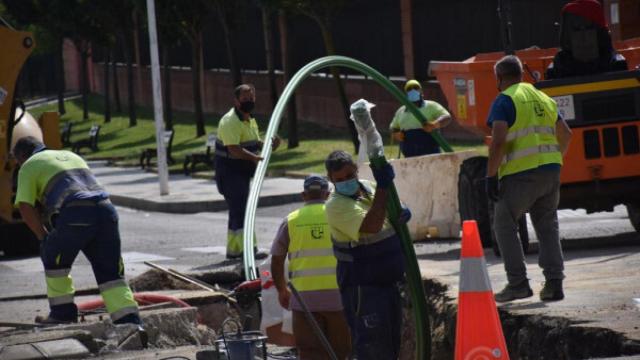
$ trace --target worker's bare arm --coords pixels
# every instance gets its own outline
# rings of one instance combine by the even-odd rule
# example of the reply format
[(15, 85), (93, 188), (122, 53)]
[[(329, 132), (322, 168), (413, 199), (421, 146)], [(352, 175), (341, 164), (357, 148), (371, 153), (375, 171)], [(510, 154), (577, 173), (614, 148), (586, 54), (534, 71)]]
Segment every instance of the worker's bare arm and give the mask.
[(47, 233), (45, 228), (40, 219), (39, 213), (35, 207), (27, 203), (21, 202), (19, 205), (19, 210), (22, 218), (27, 225), (40, 241), (43, 240)]
[(506, 121), (497, 121), (493, 121), (492, 130), (492, 141), (489, 150), (489, 155), (487, 171), (487, 177), (497, 176), (496, 175), (504, 157), (506, 139), (508, 131), (508, 125)]

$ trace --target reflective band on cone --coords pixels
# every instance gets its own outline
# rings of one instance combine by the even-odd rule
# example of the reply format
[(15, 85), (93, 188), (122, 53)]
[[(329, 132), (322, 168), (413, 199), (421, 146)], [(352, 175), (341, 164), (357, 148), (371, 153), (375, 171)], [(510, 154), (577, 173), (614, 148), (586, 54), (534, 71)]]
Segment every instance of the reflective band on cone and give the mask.
[(464, 221), (463, 226), (460, 278), (456, 335), (455, 360), (489, 360), (498, 359), (507, 360), (509, 357), (488, 274), (476, 221)]

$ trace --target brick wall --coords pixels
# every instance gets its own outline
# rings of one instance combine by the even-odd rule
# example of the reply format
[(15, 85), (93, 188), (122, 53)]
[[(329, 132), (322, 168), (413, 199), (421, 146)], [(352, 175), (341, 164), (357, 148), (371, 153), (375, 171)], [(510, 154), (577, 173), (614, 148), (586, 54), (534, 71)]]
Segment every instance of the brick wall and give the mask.
[[(344, 116), (337, 94), (335, 82), (331, 77), (311, 76), (296, 91), (297, 110), (299, 120), (313, 122), (326, 127), (345, 128)], [(387, 128), (399, 104), (389, 93), (370, 79), (348, 77), (344, 82), (347, 95), (350, 102), (363, 98), (376, 104), (372, 114), (379, 128)], [(203, 107), (205, 112), (219, 114), (226, 112), (232, 105), (233, 84), (227, 71), (207, 70), (204, 75)], [(173, 68), (172, 73), (172, 105), (175, 110), (193, 111), (192, 76), (190, 68)], [(255, 113), (261, 115), (268, 115), (271, 110), (267, 75), (262, 73), (244, 73), (242, 81), (255, 84), (257, 101)], [(138, 103), (148, 106), (152, 106), (150, 69), (146, 66), (142, 70), (142, 89), (136, 89)], [(437, 82), (429, 82), (424, 85), (425, 96), (446, 106), (446, 102)], [(94, 93), (103, 94), (103, 64), (96, 63), (93, 67)], [(474, 136), (454, 124), (446, 129), (445, 137), (461, 139), (470, 139)], [(118, 77), (121, 99), (126, 103), (127, 94), (126, 79), (126, 67), (118, 65)], [(277, 75), (278, 91), (282, 91), (284, 86), (282, 75)], [(400, 88), (405, 80), (392, 80)]]

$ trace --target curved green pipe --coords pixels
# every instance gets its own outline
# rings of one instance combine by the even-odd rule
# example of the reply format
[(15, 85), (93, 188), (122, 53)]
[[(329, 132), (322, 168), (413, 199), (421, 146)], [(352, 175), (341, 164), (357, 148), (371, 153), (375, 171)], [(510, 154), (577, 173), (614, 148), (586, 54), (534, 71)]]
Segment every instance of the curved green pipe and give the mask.
[[(378, 71), (357, 60), (342, 56), (328, 56), (310, 62), (296, 73), (288, 83), (275, 107), (269, 122), (269, 126), (265, 135), (264, 144), (261, 155), (264, 160), (259, 163), (251, 185), (251, 189), (247, 204), (244, 225), (244, 249), (251, 249), (253, 245), (255, 214), (261, 188), (272, 151), (271, 147), (272, 139), (276, 134), (287, 103), (297, 87), (309, 76), (316, 71), (328, 67), (346, 67), (357, 71), (370, 77), (388, 91), (423, 123), (428, 121), (414, 104), (407, 100), (406, 95)], [(405, 224), (400, 224), (396, 221), (401, 207), (395, 186), (390, 189), (390, 200), (387, 205), (388, 215), (396, 231), (400, 235), (405, 256), (406, 273), (414, 312), (414, 318), (416, 326), (416, 359), (430, 359), (431, 342), (429, 321), (427, 311), (426, 298), (412, 240)], [(250, 280), (258, 279), (253, 251), (244, 251), (244, 267), (246, 278)], [(445, 152), (452, 152), (451, 148), (438, 132), (430, 133)], [(370, 159), (373, 166), (381, 166), (387, 161), (383, 156), (374, 159)]]

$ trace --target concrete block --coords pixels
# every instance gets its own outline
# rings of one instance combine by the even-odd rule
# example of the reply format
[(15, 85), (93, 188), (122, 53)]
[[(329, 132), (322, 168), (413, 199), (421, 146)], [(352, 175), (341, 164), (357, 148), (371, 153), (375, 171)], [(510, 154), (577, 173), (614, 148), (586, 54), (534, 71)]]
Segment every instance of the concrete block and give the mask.
[(39, 342), (27, 344), (8, 346), (2, 349), (0, 353), (0, 360), (24, 360), (47, 359), (65, 359), (84, 358), (90, 355), (89, 351), (82, 343), (75, 339), (63, 339), (58, 340)]
[[(411, 209), (412, 218), (408, 225), (413, 240), (421, 240), (427, 238), (447, 238), (458, 237), (461, 230), (458, 203), (458, 179), (460, 166), (465, 159), (480, 155), (472, 150), (463, 152), (446, 153), (391, 160), (396, 176), (394, 182), (401, 201)], [(374, 180), (368, 163), (359, 166), (359, 178)]]

